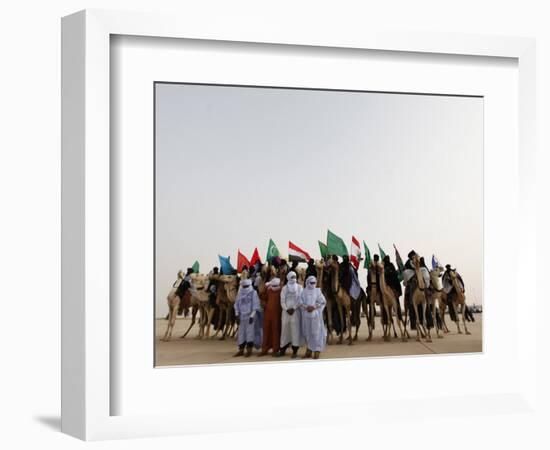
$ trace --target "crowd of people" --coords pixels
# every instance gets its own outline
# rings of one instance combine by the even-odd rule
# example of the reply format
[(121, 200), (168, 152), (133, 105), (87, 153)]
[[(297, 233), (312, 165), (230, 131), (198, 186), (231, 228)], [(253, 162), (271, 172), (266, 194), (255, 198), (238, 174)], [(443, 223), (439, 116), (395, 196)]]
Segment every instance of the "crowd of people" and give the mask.
[[(266, 266), (258, 263), (251, 267), (244, 266), (240, 274), (235, 273), (227, 274), (239, 276), (239, 287), (234, 304), (234, 313), (238, 328), (236, 357), (251, 357), (254, 348), (258, 349), (258, 357), (270, 354), (274, 357), (284, 357), (290, 349), (290, 358), (297, 358), (300, 347), (306, 348), (302, 358), (318, 359), (327, 342), (327, 327), (324, 317), (324, 312), (327, 302), (318, 282), (318, 276), (330, 277), (332, 272), (328, 270), (318, 273), (318, 267), (312, 258), (307, 263), (307, 267), (301, 268), (296, 260), (290, 265), (283, 258), (275, 257)], [(418, 258), (427, 296), (430, 289), (439, 289), (430, 281), (430, 272), (424, 259), (411, 250), (406, 263), (398, 268), (391, 262), (389, 255), (384, 255), (381, 263), (379, 255), (375, 254), (367, 269), (367, 286), (364, 291), (360, 285), (357, 267), (344, 255), (341, 260), (335, 255), (325, 257), (322, 261), (323, 267), (338, 264), (338, 283), (355, 300), (380, 288), (379, 271), (370, 270), (377, 265), (382, 266), (387, 285), (393, 290), (398, 301), (398, 314), (401, 315), (399, 298), (404, 294), (404, 309), (412, 307), (410, 300), (410, 280), (415, 278), (416, 272), (413, 260)], [(452, 295), (454, 289), (450, 273), (454, 270), (463, 291), (464, 283), (461, 276), (447, 263), (441, 277), (441, 288), (447, 295)], [(191, 284), (193, 270), (189, 269), (177, 287), (176, 294), (183, 299)], [(207, 287), (212, 305), (216, 302), (217, 283), (210, 282)], [(435, 315), (436, 321), (426, 318), (429, 326), (442, 326), (437, 321), (439, 316)], [(409, 313), (411, 330), (415, 328), (414, 315)], [(221, 271), (215, 266), (209, 275), (218, 275)], [(185, 311), (185, 302), (181, 302), (179, 314)], [(472, 313), (466, 310), (468, 320), (474, 321)], [(324, 280), (326, 286), (332, 286), (330, 280)], [(263, 289), (259, 288), (263, 280)], [(451, 316), (455, 313), (450, 309)]]

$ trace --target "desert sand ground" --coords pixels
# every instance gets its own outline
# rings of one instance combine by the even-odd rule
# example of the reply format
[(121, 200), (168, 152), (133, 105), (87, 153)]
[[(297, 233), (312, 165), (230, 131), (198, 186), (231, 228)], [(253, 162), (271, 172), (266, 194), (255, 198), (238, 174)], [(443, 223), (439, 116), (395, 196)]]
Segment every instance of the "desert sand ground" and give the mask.
[[(442, 339), (438, 339), (432, 329), (432, 342), (428, 343), (423, 340), (419, 342), (415, 341), (416, 331), (409, 331), (411, 338), (406, 342), (394, 338), (389, 342), (384, 342), (382, 338), (382, 332), (378, 317), (372, 341), (365, 341), (368, 334), (366, 321), (362, 321), (358, 339), (351, 345), (347, 345), (346, 340), (342, 345), (335, 344), (327, 345), (325, 350), (321, 355), (321, 359), (355, 357), (370, 357), (431, 354), (482, 352), (482, 314), (475, 314), (475, 323), (468, 322), (468, 328), (472, 335), (458, 334), (455, 324), (447, 317), (446, 321), (450, 330)], [(185, 339), (179, 339), (190, 323), (190, 319), (179, 318), (176, 323), (171, 342), (160, 341), (166, 329), (167, 320), (156, 319), (156, 366), (163, 366), (215, 364), (224, 363), (272, 362), (290, 359), (289, 356), (282, 358), (273, 358), (269, 355), (259, 358), (255, 349), (253, 356), (246, 358), (242, 357), (236, 358), (232, 356), (237, 349), (235, 340), (231, 338), (221, 341), (217, 339), (197, 339), (198, 328), (196, 325)], [(299, 356), (303, 355), (305, 350), (302, 346), (299, 352)]]

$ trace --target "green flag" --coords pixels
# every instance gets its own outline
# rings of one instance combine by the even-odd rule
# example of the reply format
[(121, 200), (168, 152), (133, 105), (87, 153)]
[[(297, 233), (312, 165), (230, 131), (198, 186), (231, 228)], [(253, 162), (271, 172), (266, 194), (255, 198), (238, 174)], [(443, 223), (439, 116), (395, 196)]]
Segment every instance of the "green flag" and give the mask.
[(192, 266), (193, 273), (199, 273), (200, 269), (200, 266), (198, 261), (195, 261)]
[(323, 242), (319, 241), (318, 241), (320, 252), (322, 258), (326, 258), (327, 254), (327, 247)]
[(279, 251), (272, 239), (270, 239), (266, 258), (266, 261), (270, 261), (275, 257), (280, 255)]
[(404, 277), (403, 276), (404, 265), (401, 257), (395, 245), (394, 243), (394, 245), (396, 262), (398, 267), (398, 279), (401, 283), (402, 282)]
[(368, 268), (370, 264), (371, 260), (370, 250), (369, 249), (365, 242), (366, 241), (363, 241), (365, 257), (364, 268)]
[(348, 255), (347, 247), (342, 239), (328, 230), (327, 235), (327, 250), (328, 254), (341, 256)]
[(384, 259), (386, 255), (382, 248), (381, 248), (380, 244), (378, 244), (379, 251), (380, 253), (380, 257), (382, 261)]

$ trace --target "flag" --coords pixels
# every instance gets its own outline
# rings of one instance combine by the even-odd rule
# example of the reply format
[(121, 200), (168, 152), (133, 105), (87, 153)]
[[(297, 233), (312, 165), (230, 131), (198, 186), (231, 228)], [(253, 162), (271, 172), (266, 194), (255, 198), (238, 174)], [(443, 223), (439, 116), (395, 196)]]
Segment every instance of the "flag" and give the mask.
[(256, 247), (252, 256), (250, 260), (250, 265), (253, 266), (258, 262), (261, 264), (261, 259), (260, 261), (259, 253), (257, 247)]
[(380, 259), (382, 260), (384, 259), (386, 255), (382, 248), (381, 247), (379, 243), (378, 242), (378, 246), (380, 254)]
[(237, 273), (241, 273), (243, 269), (243, 266), (247, 266), (247, 268), (250, 268), (251, 264), (245, 256), (241, 253), (239, 248), (238, 252), (237, 263)]
[(370, 250), (369, 249), (365, 242), (366, 241), (363, 241), (365, 256), (364, 268), (368, 268), (370, 264), (371, 260)]
[(290, 241), (289, 240), (288, 246), (289, 244), (289, 260), (293, 262), (295, 261), (298, 262), (306, 262), (311, 258), (309, 254), (308, 253), (297, 246)]
[(327, 254), (327, 247), (323, 242), (319, 241), (318, 242), (321, 256), (323, 259), (326, 258)]
[(230, 256), (226, 257), (219, 255), (220, 267), (221, 274), (228, 275), (234, 274), (235, 270), (231, 264), (230, 261)]
[(348, 251), (344, 242), (341, 238), (334, 234), (328, 229), (327, 236), (327, 250), (328, 254), (333, 255), (343, 256), (348, 255)]
[(400, 282), (403, 280), (403, 275), (404, 265), (401, 257), (395, 245), (396, 244), (393, 244), (395, 251), (395, 255), (396, 261), (398, 268), (398, 278)]
[(436, 269), (437, 267), (441, 267), (440, 263), (437, 258), (436, 258), (434, 254), (432, 256), (432, 270)]
[(350, 252), (351, 256), (350, 259), (352, 264), (354, 265), (355, 269), (358, 269), (359, 267), (360, 262), (361, 258), (361, 254), (360, 245), (357, 239), (353, 236), (352, 235), (352, 240)]
[(279, 251), (272, 239), (270, 239), (267, 253), (266, 258), (266, 259), (269, 263), (275, 257), (280, 255)]
[(198, 261), (195, 261), (192, 266), (193, 273), (199, 273), (200, 269), (200, 266)]

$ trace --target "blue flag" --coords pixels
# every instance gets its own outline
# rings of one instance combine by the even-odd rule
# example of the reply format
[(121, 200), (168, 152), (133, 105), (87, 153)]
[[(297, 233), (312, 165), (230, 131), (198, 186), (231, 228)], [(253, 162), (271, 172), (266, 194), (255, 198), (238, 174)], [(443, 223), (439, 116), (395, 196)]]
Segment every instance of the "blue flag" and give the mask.
[(438, 267), (440, 267), (440, 263), (439, 262), (435, 256), (436, 255), (432, 255), (432, 270), (433, 270)]
[(235, 270), (231, 264), (230, 261), (230, 256), (226, 257), (219, 255), (220, 267), (220, 269), (221, 273), (225, 275), (229, 275), (233, 274)]

